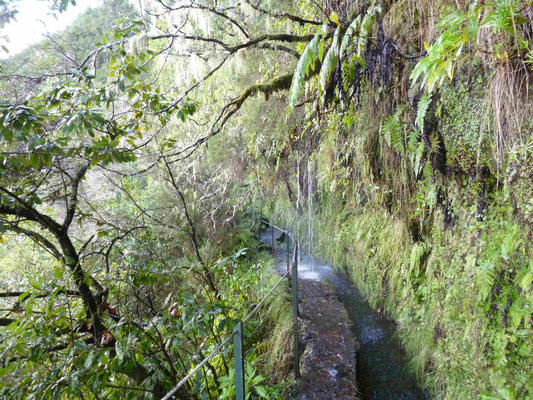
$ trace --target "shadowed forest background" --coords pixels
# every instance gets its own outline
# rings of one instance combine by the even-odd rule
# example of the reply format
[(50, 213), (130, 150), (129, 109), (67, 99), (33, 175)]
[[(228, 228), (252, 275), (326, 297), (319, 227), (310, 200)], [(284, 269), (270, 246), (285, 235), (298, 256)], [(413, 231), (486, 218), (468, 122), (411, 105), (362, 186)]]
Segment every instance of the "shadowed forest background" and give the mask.
[[(373, 307), (394, 319), (412, 371), (434, 399), (533, 399), (533, 262), (531, 251), (533, 212), (532, 64), (533, 8), (531, 1), (396, 0), (141, 0), (105, 0), (80, 15), (69, 27), (0, 62), (0, 399), (160, 399), (206, 356), (263, 297), (278, 279), (271, 257), (258, 240), (260, 216), (292, 229), (306, 247), (348, 275)], [(245, 335), (247, 393), (252, 398), (289, 399), (296, 384), (291, 377), (292, 321), (289, 292), (286, 286), (249, 322)], [(179, 399), (234, 399), (232, 349), (216, 356), (176, 394)], [(15, 23), (18, 0), (0, 1), (0, 26)], [(73, 0), (49, 1), (58, 19)], [(0, 38), (3, 51), (10, 45)]]

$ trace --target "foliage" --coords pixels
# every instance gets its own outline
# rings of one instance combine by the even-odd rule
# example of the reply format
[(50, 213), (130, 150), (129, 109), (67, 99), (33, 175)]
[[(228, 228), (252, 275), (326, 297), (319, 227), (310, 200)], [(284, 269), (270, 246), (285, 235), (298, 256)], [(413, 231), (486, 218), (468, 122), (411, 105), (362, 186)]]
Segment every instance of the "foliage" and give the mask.
[[(257, 373), (257, 372), (251, 363), (246, 363), (245, 368), (245, 398), (248, 399), (252, 398), (269, 399), (281, 399), (281, 398), (274, 388), (266, 386), (262, 384), (266, 379), (266, 377)], [(221, 393), (219, 399), (224, 400), (230, 400), (235, 398), (235, 371), (232, 367), (229, 374), (221, 379)]]
[[(519, 43), (528, 35), (528, 25), (518, 16), (516, 28), (495, 30), (491, 20), (497, 15), (527, 15), (527, 3), (499, 2), (472, 7), (471, 14), (455, 11), (461, 21), (454, 25), (453, 18), (443, 20), (439, 28), (445, 30), (428, 49), (428, 59), (416, 65), (412, 81), (434, 78), (432, 87), (406, 89), (404, 75), (409, 73), (409, 61), (394, 60), (394, 81), (390, 88), (362, 78), (360, 101), (348, 110), (339, 110), (333, 101), (328, 113), (319, 116), (320, 125), (313, 136), (305, 129), (294, 145), (306, 152), (300, 159), (300, 172), (305, 170), (306, 156), (315, 161), (313, 183), (316, 187), (311, 217), (322, 222), (314, 225), (313, 248), (340, 270), (348, 272), (374, 308), (386, 313), (398, 323), (400, 337), (411, 358), (410, 367), (436, 398), (462, 399), (467, 398), (530, 399), (532, 394), (531, 279), (531, 220), (525, 217), (530, 203), (523, 197), (532, 190), (523, 171), (530, 166), (530, 129), (521, 142), (512, 145), (494, 134), (497, 110), (488, 106), (493, 85), (516, 92), (516, 96), (528, 97), (525, 87), (511, 85), (512, 80), (523, 76), (521, 63), (526, 53)], [(269, 194), (265, 208), (275, 220), (297, 221), (292, 193), (305, 193), (308, 178), (303, 171), (297, 176), (298, 157), (290, 154), (276, 175), (270, 173), (266, 163), (258, 163), (265, 191)], [(507, 122), (528, 130), (531, 112), (524, 109), (525, 120), (502, 118)], [(350, 59), (347, 51), (341, 55), (343, 79), (349, 83)], [(392, 7), (387, 17), (403, 21), (405, 9)], [(502, 65), (514, 67), (505, 70), (509, 81), (496, 80), (494, 74)], [(479, 19), (476, 37), (468, 36), (468, 20)], [(454, 80), (448, 82), (446, 70), (450, 64)], [(301, 240), (308, 240), (307, 229), (300, 228)], [(369, 47), (383, 58), (383, 48)], [(288, 176), (289, 190), (278, 176)], [(436, 72), (446, 60), (452, 60), (440, 72)], [(364, 54), (368, 66), (376, 61)], [(501, 169), (494, 168), (495, 161), (504, 165)], [(435, 27), (422, 25), (426, 33)], [(457, 48), (449, 43), (457, 38)], [(494, 150), (498, 145), (504, 156)], [(505, 25), (505, 17), (497, 17)], [(465, 43), (460, 44), (466, 30)]]
[[(364, 68), (365, 64), (363, 56), (368, 44), (376, 19), (383, 9), (374, 1), (364, 14), (357, 15), (346, 28), (336, 19), (332, 17), (337, 26), (333, 34), (333, 39), (324, 57), (323, 53), (325, 46), (327, 24), (322, 25), (317, 31), (314, 38), (307, 46), (301, 56), (293, 77), (290, 93), (289, 109), (293, 108), (302, 92), (305, 79), (310, 77), (309, 68), (313, 71), (317, 60), (322, 62), (318, 80), (318, 95), (320, 100), (324, 105), (327, 88), (333, 73), (341, 61), (341, 69), (345, 71), (345, 59), (355, 62)], [(342, 81), (344, 77), (338, 77)]]
[[(405, 123), (400, 119), (404, 110), (400, 107), (390, 116), (385, 118), (380, 128), (386, 142), (390, 146), (401, 155), (406, 155), (411, 164), (411, 168), (416, 176), (420, 173), (423, 166), (422, 160), (424, 155), (425, 148), (425, 144), (421, 139), (421, 134), (415, 126), (410, 133), (406, 135), (406, 128)], [(425, 112), (421, 113), (419, 105), (419, 117), (422, 116), (422, 127), (423, 125), (423, 115)], [(422, 99), (419, 104), (424, 102), (428, 103), (427, 100)], [(417, 118), (417, 123), (419, 118)]]
[[(423, 43), (428, 55), (420, 60), (412, 72), (410, 78), (414, 86), (421, 77), (421, 87), (426, 86), (430, 94), (435, 88), (440, 86), (446, 77), (452, 80), (456, 63), (469, 43), (476, 43), (481, 30), (491, 28), (494, 33), (499, 34), (504, 31), (511, 39), (513, 47), (506, 49), (501, 42), (494, 50), (494, 58), (499, 59), (508, 59), (511, 55), (512, 50), (520, 50), (527, 46), (527, 39), (523, 37), (517, 27), (530, 21), (521, 14), (524, 2), (519, 0), (499, 0), (492, 2), (473, 2), (466, 13), (454, 11), (440, 21), (437, 26), (446, 30), (431, 44)], [(515, 48), (515, 39), (519, 49)]]
[(415, 122), (421, 132), (424, 132), (424, 120), (428, 109), (431, 102), (431, 93), (424, 93), (424, 95), (423, 95), (418, 103), (417, 110), (417, 116)]
[[(512, 0), (470, 4), (464, 13), (465, 2), (364, 2), (323, 2), (266, 2), (198, 1), (182, 3), (150, 1), (138, 11), (117, 0), (85, 13), (74, 26), (2, 64), (0, 144), (0, 287), (13, 295), (2, 297), (0, 388), (1, 398), (159, 398), (219, 343), (272, 286), (276, 278), (255, 238), (254, 214), (263, 209), (291, 223), (306, 207), (319, 218), (316, 248), (339, 268), (346, 268), (372, 304), (394, 317), (416, 373), (437, 398), (461, 399), (479, 397), (531, 398), (531, 342), (530, 327), (532, 282), (529, 166), (531, 161), (530, 108), (524, 107), (524, 119), (501, 117), (486, 105), (489, 87), (505, 87), (519, 97), (525, 93), (529, 47), (528, 3)], [(249, 398), (286, 398), (282, 384), (290, 368), (291, 318), (285, 286), (248, 325), (245, 343)], [(177, 395), (185, 398), (230, 398), (233, 394), (230, 347), (209, 362)], [(427, 55), (410, 71), (420, 35), (434, 36), (431, 20), (442, 12), (444, 3), (458, 7), (439, 23), (437, 39), (426, 46)], [(511, 143), (493, 133), (497, 118), (505, 129), (521, 128), (524, 140)], [(385, 18), (401, 20), (408, 39), (382, 28)], [(422, 81), (423, 93), (407, 86), (409, 73), (413, 85)], [(403, 23), (407, 15), (415, 24)]]
[[(220, 342), (247, 313), (249, 305), (271, 288), (270, 273), (253, 234), (245, 234), (235, 225), (249, 190), (230, 181), (233, 172), (229, 166), (220, 173), (220, 165), (237, 165), (239, 153), (209, 152), (217, 162), (191, 156), (202, 143), (187, 148), (189, 140), (203, 132), (202, 125), (191, 119), (212, 117), (219, 104), (211, 101), (211, 82), (200, 88), (198, 82), (174, 82), (179, 63), (173, 60), (175, 48), (191, 57), (202, 49), (178, 47), (178, 36), (148, 35), (174, 24), (163, 16), (156, 21), (134, 19), (128, 2), (107, 1), (102, 8), (90, 10), (71, 27), (18, 57), (3, 62), (1, 116), (0, 217), (1, 255), (14, 245), (14, 254), (22, 253), (20, 269), (14, 268), (15, 257), (2, 258), (1, 303), (7, 310), (0, 320), (1, 346), (0, 397), (8, 399), (27, 398), (159, 398)], [(253, 328), (245, 341), (249, 363), (253, 362), (255, 394), (275, 398), (281, 389), (264, 376), (268, 359), (261, 344), (278, 327), (274, 316), (286, 321), (286, 298), (282, 295), (270, 309), (248, 322)], [(232, 351), (228, 350), (214, 359), (177, 394), (189, 398), (215, 398), (222, 392), (222, 376), (227, 374)], [(189, 19), (188, 10), (184, 20), (196, 35), (205, 33), (199, 16)], [(214, 21), (221, 38), (241, 44), (224, 32), (226, 26)], [(206, 5), (205, 12), (227, 22), (228, 16)], [(282, 40), (306, 41), (297, 35), (281, 34)], [(21, 65), (36, 54), (44, 55), (31, 65)], [(228, 70), (221, 71), (218, 83), (228, 79)], [(117, 22), (109, 17), (120, 14), (127, 20)], [(253, 254), (247, 255), (243, 247), (252, 248)], [(279, 348), (288, 346), (277, 337)]]
[(305, 48), (299, 60), (292, 80), (289, 97), (289, 108), (294, 108), (303, 90), (305, 79), (308, 75), (316, 69), (316, 62), (319, 58), (319, 47), (322, 39), (325, 34), (323, 27), (320, 27), (313, 38)]
[(404, 152), (404, 127), (401, 118), (403, 110), (400, 106), (391, 116), (386, 117), (380, 127), (381, 131), (382, 132), (387, 143), (395, 149), (398, 153), (403, 154)]
[(323, 60), (319, 76), (319, 82), (318, 89), (319, 93), (322, 103), (326, 102), (325, 101), (325, 96), (327, 88), (328, 81), (332, 72), (336, 67), (338, 62), (339, 56), (339, 37), (340, 27), (337, 27), (331, 45), (326, 54)]

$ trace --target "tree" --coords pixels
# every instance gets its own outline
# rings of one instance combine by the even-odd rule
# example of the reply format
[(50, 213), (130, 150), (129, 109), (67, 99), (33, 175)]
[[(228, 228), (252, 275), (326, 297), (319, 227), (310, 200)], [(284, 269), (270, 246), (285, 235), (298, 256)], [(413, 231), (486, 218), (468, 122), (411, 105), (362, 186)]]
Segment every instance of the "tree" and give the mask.
[[(254, 58), (265, 53), (289, 66), (298, 55), (295, 45), (308, 43), (315, 35), (306, 33), (306, 26), (316, 27), (318, 22), (284, 11), (269, 11), (247, 4), (192, 2), (178, 5), (157, 1), (143, 9), (145, 21), (136, 20), (127, 12), (126, 19), (109, 30), (93, 47), (79, 32), (124, 3), (108, 2), (101, 10), (91, 10), (78, 20), (78, 26), (51, 37), (41, 46), (47, 58), (38, 66), (16, 67), (29, 56), (26, 53), (6, 63), (1, 89), (5, 98), (0, 105), (1, 138), (0, 171), (0, 229), (3, 234), (13, 233), (30, 239), (50, 256), (53, 274), (44, 284), (35, 283), (32, 290), (12, 290), (2, 293), (2, 298), (14, 298), (13, 312), (20, 313), (20, 305), (59, 308), (33, 321), (30, 310), (25, 318), (1, 317), (0, 324), (9, 332), (16, 332), (17, 346), (5, 349), (7, 357), (3, 374), (20, 372), (19, 386), (3, 394), (17, 397), (25, 384), (41, 397), (80, 396), (81, 386), (120, 399), (121, 391), (108, 392), (110, 375), (132, 397), (140, 390), (159, 399), (168, 385), (176, 382), (179, 368), (186, 372), (193, 350), (202, 343), (216, 344), (222, 334), (215, 329), (223, 319), (230, 330), (232, 322), (219, 289), (224, 279), (214, 277), (221, 261), (209, 255), (209, 244), (201, 238), (206, 231), (201, 222), (209, 216), (229, 225), (242, 200), (230, 201), (222, 196), (227, 184), (216, 179), (216, 172), (206, 169), (204, 177), (191, 179), (177, 171), (211, 138), (219, 133), (247, 100), (259, 93), (269, 95), (289, 88), (293, 76), (289, 68), (283, 73), (267, 66), (265, 82), (249, 85), (241, 94), (223, 105), (206, 130), (200, 124), (192, 132), (201, 136), (168, 135), (181, 124), (196, 125), (193, 115), (209, 118), (220, 101), (204, 99), (202, 110), (192, 94), (201, 95), (202, 85), (212, 85), (213, 76), (224, 77), (224, 68), (235, 67), (246, 51), (258, 51)], [(168, 333), (170, 311), (162, 312), (153, 301), (165, 304), (157, 293), (153, 296), (137, 289), (154, 280), (153, 275), (143, 272), (124, 276), (117, 272), (118, 284), (109, 277), (113, 262), (112, 250), (121, 248), (120, 242), (138, 232), (139, 241), (131, 246), (151, 247), (139, 239), (153, 234), (155, 229), (180, 228), (196, 261), (190, 269), (202, 290), (196, 298), (184, 291), (179, 301), (200, 315), (191, 329), (185, 326)], [(105, 218), (83, 194), (84, 181), (95, 176), (119, 176), (108, 180), (115, 189), (126, 195), (135, 213), (130, 226), (120, 226)], [(147, 174), (163, 176), (175, 196), (168, 209), (179, 208), (178, 224), (167, 223), (168, 215), (149, 210), (133, 194), (126, 181), (146, 179)], [(169, 81), (177, 59), (197, 60), (205, 73), (175, 87)], [(143, 309), (120, 316), (107, 300), (125, 285)], [(296, 33), (270, 33), (262, 25), (267, 17), (304, 28)], [(25, 369), (42, 362), (54, 371), (41, 384), (23, 376)], [(217, 392), (209, 386), (217, 383), (220, 366), (209, 364), (203, 374), (208, 393)], [(244, 10), (260, 16), (259, 30), (243, 22)], [(191, 354), (186, 359), (170, 348), (165, 333)], [(168, 260), (150, 249), (151, 256), (163, 267)], [(112, 367), (87, 378), (101, 363)], [(150, 260), (138, 256), (136, 262), (150, 264)], [(202, 202), (195, 201), (196, 194), (203, 191)], [(124, 351), (136, 340), (135, 351)], [(88, 260), (96, 255), (100, 259), (93, 265)], [(219, 248), (212, 248), (213, 256), (220, 256)], [(69, 370), (69, 360), (75, 364), (75, 372)], [(182, 395), (193, 395), (191, 386)], [(202, 25), (207, 19), (214, 29)], [(210, 206), (220, 198), (217, 208)], [(72, 383), (82, 379), (82, 386)], [(85, 236), (80, 229), (92, 232)], [(98, 30), (87, 37), (102, 33)]]

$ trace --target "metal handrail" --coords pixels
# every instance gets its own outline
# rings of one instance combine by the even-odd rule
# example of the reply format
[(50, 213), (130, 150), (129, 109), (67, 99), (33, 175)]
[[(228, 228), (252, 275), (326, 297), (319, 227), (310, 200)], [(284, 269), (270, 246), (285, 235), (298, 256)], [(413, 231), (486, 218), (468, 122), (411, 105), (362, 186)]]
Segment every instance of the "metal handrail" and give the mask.
[[(298, 328), (298, 284), (297, 280), (298, 258), (298, 242), (294, 239), (290, 233), (265, 220), (259, 219), (261, 221), (284, 233), (292, 240), (295, 245), (295, 256), (292, 264), (276, 283), (264, 297), (244, 319), (234, 331), (215, 346), (215, 349), (199, 363), (166, 394), (161, 400), (168, 400), (213, 357), (219, 354), (224, 347), (237, 335), (239, 334), (242, 348), (242, 336), (241, 327), (251, 319), (251, 318), (259, 309), (283, 281), (292, 271), (293, 313), (294, 347), (294, 365), (296, 378), (300, 378), (299, 367)], [(240, 371), (240, 377), (237, 376), (237, 367), (236, 369), (236, 388), (240, 379), (241, 383), (241, 389), (242, 393), (236, 390), (236, 399), (239, 400), (244, 397), (244, 371)], [(238, 365), (237, 358), (234, 365)], [(241, 366), (243, 361), (241, 353)], [(274, 248), (275, 243), (271, 244)], [(287, 251), (288, 249), (288, 240), (287, 242)]]
[(167, 400), (171, 398), (187, 381), (197, 373), (199, 369), (203, 367), (211, 358), (218, 354), (227, 343), (233, 338), (233, 333), (227, 337), (223, 341), (219, 343), (211, 353), (206, 357), (188, 374), (170, 391), (160, 400)]
[(284, 233), (294, 242), (292, 243), (296, 243), (296, 241), (292, 235), (291, 234), (291, 233), (281, 228), (270, 222), (259, 218), (259, 222), (260, 221), (275, 228)]

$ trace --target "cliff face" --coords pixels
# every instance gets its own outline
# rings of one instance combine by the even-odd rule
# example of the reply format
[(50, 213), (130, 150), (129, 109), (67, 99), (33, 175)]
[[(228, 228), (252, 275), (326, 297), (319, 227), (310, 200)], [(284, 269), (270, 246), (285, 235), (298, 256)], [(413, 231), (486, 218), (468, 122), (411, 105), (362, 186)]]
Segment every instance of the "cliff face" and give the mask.
[[(375, 307), (385, 311), (398, 323), (401, 338), (412, 359), (411, 366), (437, 398), (457, 399), (478, 398), (533, 398), (533, 289), (533, 265), (530, 246), (533, 220), (532, 123), (530, 64), (523, 64), (524, 49), (514, 46), (506, 35), (483, 30), (465, 46), (442, 85), (428, 92), (408, 79), (419, 58), (420, 42), (435, 43), (447, 26), (436, 26), (449, 4), (468, 13), (468, 4), (402, 1), (384, 5), (372, 29), (372, 42), (360, 63), (342, 73), (342, 83), (353, 100), (349, 104), (330, 88), (328, 109), (308, 114), (309, 125), (299, 137), (296, 156), (279, 156), (277, 173), (267, 183), (278, 196), (272, 197), (266, 211), (274, 218), (296, 217), (290, 205), (300, 192), (300, 232), (307, 241), (311, 231), (314, 249), (340, 269), (346, 270)], [(531, 31), (531, 21), (517, 28), (528, 38)], [(298, 176), (292, 187), (283, 180), (292, 173)], [(531, 7), (524, 4), (520, 12), (528, 14)]]

